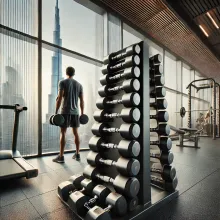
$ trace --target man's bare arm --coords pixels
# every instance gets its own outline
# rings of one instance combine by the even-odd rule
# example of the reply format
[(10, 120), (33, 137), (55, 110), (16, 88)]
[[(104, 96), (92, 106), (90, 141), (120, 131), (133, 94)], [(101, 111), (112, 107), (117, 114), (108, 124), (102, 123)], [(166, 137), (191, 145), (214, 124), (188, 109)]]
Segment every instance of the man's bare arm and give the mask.
[(55, 114), (57, 114), (61, 105), (62, 100), (64, 91), (63, 90), (59, 90), (58, 95), (56, 101), (56, 109)]
[(80, 99), (80, 103), (81, 115), (84, 114), (84, 97), (82, 93), (79, 98)]

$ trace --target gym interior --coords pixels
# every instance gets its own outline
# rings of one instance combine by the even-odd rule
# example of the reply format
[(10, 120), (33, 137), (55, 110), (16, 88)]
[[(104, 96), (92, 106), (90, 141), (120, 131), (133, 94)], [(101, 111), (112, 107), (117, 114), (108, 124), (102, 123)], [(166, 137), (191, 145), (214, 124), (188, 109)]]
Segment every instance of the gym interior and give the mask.
[[(128, 1), (92, 0), (0, 0), (0, 220), (73, 219), (128, 219), (169, 220), (220, 219), (220, 93), (220, 31), (220, 2), (216, 0), (191, 1), (183, 0), (132, 0)], [(71, 128), (66, 131), (65, 153), (65, 163), (56, 163), (52, 161), (59, 153), (60, 139), (60, 127), (64, 120), (60, 113), (56, 114), (55, 110), (59, 81), (66, 79), (66, 70), (67, 66), (73, 66), (76, 72), (73, 78), (82, 85), (85, 107), (79, 130), (81, 160), (71, 158), (77, 150)]]

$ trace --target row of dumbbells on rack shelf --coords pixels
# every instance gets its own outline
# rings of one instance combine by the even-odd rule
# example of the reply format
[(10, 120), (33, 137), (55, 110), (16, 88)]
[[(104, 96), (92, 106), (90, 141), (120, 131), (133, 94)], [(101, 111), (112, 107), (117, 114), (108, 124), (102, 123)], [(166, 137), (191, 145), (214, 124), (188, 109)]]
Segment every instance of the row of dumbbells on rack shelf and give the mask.
[[(157, 141), (150, 141), (151, 146), (150, 153), (151, 160), (150, 164), (151, 176), (151, 183), (156, 186), (161, 186), (167, 191), (171, 191), (175, 190), (178, 182), (176, 176), (176, 172), (175, 168), (171, 166), (174, 158), (173, 154), (170, 152), (172, 145), (172, 143), (169, 137), (170, 132), (170, 128), (167, 123), (169, 119), (169, 115), (165, 110), (167, 107), (167, 102), (165, 98), (166, 94), (165, 88), (163, 87), (164, 83), (163, 70), (161, 65), (162, 57), (160, 54), (158, 54), (150, 58), (150, 91), (155, 91), (154, 93), (150, 92), (150, 98), (154, 100), (150, 105), (151, 109), (155, 111), (156, 109), (156, 115), (150, 117), (150, 119), (156, 119), (157, 127), (154, 129), (157, 129), (161, 132), (157, 132), (159, 140), (160, 146), (159, 146)], [(155, 150), (154, 144), (160, 147)], [(159, 158), (159, 163), (157, 159), (155, 162), (155, 158)]]

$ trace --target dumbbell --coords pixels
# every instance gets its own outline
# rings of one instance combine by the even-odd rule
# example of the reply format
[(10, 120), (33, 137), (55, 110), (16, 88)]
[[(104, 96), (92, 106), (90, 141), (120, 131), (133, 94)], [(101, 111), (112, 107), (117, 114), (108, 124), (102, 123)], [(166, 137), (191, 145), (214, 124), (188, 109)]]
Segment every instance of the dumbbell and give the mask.
[(151, 176), (151, 184), (153, 184), (153, 185), (162, 189), (166, 191), (171, 192), (175, 191), (176, 188), (178, 183), (178, 179), (176, 177), (171, 181), (164, 181), (163, 179), (153, 176)]
[(90, 139), (89, 144), (89, 146), (92, 151), (97, 152), (103, 149), (118, 149), (119, 154), (124, 157), (127, 158), (137, 157), (139, 155), (140, 151), (140, 143), (134, 140), (129, 141), (127, 140), (122, 140), (117, 144), (110, 143), (106, 143), (103, 138), (94, 136)]
[(139, 201), (137, 197), (133, 197), (135, 198), (126, 198), (128, 210), (130, 212), (135, 210), (138, 205)]
[(124, 216), (127, 212), (127, 203), (125, 197), (117, 193), (113, 192), (109, 194), (106, 199), (106, 205), (109, 205), (105, 208), (104, 209), (98, 206), (95, 206), (88, 211), (86, 215), (85, 220), (105, 220), (112, 219), (109, 214), (110, 211), (117, 216)]
[(69, 196), (73, 191), (77, 189), (80, 190), (82, 189), (81, 182), (86, 178), (82, 175), (80, 174), (76, 174), (78, 175), (71, 176), (69, 180), (70, 181), (66, 181), (59, 184), (58, 189), (58, 194), (62, 200), (66, 202), (68, 200)]
[(174, 156), (172, 152), (160, 152), (160, 150), (157, 154), (157, 151), (155, 154), (155, 150), (153, 153), (151, 150), (150, 155), (150, 157), (156, 159), (160, 160), (161, 164), (171, 164), (173, 162), (174, 158)]
[(166, 137), (160, 137), (158, 141), (150, 141), (150, 145), (157, 145), (160, 149), (160, 150), (164, 152), (168, 152), (172, 147), (172, 142), (170, 138)]
[(138, 193), (140, 188), (140, 184), (137, 178), (133, 177), (126, 177), (119, 175), (116, 176), (115, 179), (112, 178), (108, 176), (104, 176), (100, 174), (99, 173), (97, 168), (90, 165), (87, 165), (85, 168), (83, 173), (86, 178), (90, 178), (95, 181), (102, 181), (106, 183), (111, 183), (115, 189), (117, 193), (125, 194), (127, 196), (131, 198), (136, 197), (136, 196)]
[(82, 114), (82, 116), (81, 114), (79, 118), (80, 124), (87, 124), (89, 120), (88, 116), (86, 114)]
[(156, 76), (151, 78), (150, 79), (150, 86), (163, 86), (165, 84), (165, 80), (163, 76)]
[(129, 123), (134, 122), (138, 122), (140, 118), (141, 114), (139, 109), (134, 107), (132, 108), (126, 108), (122, 109), (120, 113), (113, 113), (107, 114), (109, 113), (105, 110), (98, 110), (94, 112), (94, 118), (97, 122), (108, 121), (108, 119), (117, 118), (122, 118), (123, 121)]
[(139, 91), (140, 87), (140, 82), (136, 79), (134, 79), (124, 80), (121, 86), (118, 86), (112, 87), (108, 85), (103, 86), (98, 89), (98, 94), (102, 97), (111, 96), (117, 94), (119, 91), (124, 90), (126, 93), (135, 92)]
[(110, 189), (102, 185), (98, 185), (93, 189), (92, 194), (95, 197), (91, 198), (86, 195), (81, 191), (76, 191), (71, 194), (69, 199), (68, 202), (68, 203), (73, 211), (78, 214), (82, 216), (85, 215), (90, 207), (90, 205), (92, 205), (96, 203), (103, 204), (105, 204), (106, 199), (109, 194), (111, 193)]
[(133, 159), (133, 158), (128, 159), (121, 157), (119, 157), (117, 161), (115, 161), (107, 159), (103, 159), (100, 154), (92, 151), (90, 151), (87, 156), (87, 162), (92, 166), (104, 165), (109, 166), (115, 166), (120, 174), (124, 175), (125, 176), (135, 176), (139, 173), (140, 169), (140, 163), (137, 159)]
[(161, 135), (168, 136), (170, 133), (170, 126), (166, 124), (159, 124), (158, 127), (154, 128), (150, 128), (150, 132), (155, 132), (159, 135)]
[[(114, 128), (110, 127), (107, 123), (95, 123), (92, 127), (92, 133), (97, 136), (102, 136), (107, 134), (116, 133), (120, 133), (120, 134), (123, 138), (131, 140), (134, 139), (138, 138), (140, 134), (140, 127), (139, 125), (134, 123), (130, 124), (121, 124), (120, 128)], [(164, 129), (161, 125), (160, 128), (158, 131), (159, 133), (163, 133), (162, 131), (169, 131), (167, 127), (166, 130), (161, 130)]]
[(104, 65), (101, 69), (102, 73), (105, 74), (110, 74), (114, 72), (119, 71), (125, 68), (137, 65), (141, 64), (140, 63), (140, 59), (138, 55), (132, 55), (134, 56), (130, 56), (123, 59), (119, 61), (116, 65), (112, 66), (111, 64)]
[(130, 56), (134, 54), (139, 54), (141, 50), (140, 46), (138, 45), (134, 45), (127, 47), (124, 51), (124, 49), (121, 51), (112, 53), (104, 58), (103, 63), (106, 64), (110, 63), (111, 62), (117, 62), (117, 61), (122, 59), (128, 56)]
[(159, 111), (155, 114), (157, 115), (150, 115), (150, 119), (154, 119), (158, 121), (159, 122), (167, 122), (169, 119), (169, 115), (167, 111)]
[(140, 71), (139, 67), (135, 66), (135, 67), (126, 68), (125, 70), (120, 71), (113, 74), (107, 74), (101, 77), (100, 80), (101, 85), (108, 85), (106, 84), (116, 83), (120, 81), (118, 80), (125, 78), (125, 79), (138, 78), (140, 75)]
[(150, 165), (150, 170), (152, 173), (156, 173), (161, 175), (162, 179), (167, 181), (171, 181), (175, 178), (176, 174), (176, 169), (173, 167), (169, 165), (163, 165), (162, 167), (160, 163), (155, 163), (151, 162)]
[(123, 104), (125, 108), (126, 107), (131, 107), (138, 106), (140, 102), (140, 95), (137, 93), (127, 93), (129, 94), (124, 94), (121, 99), (112, 100), (110, 97), (99, 98), (96, 102), (96, 105), (98, 109), (101, 109), (110, 108), (117, 104)]
[(159, 54), (157, 54), (149, 58), (150, 66), (152, 66), (160, 64), (162, 61), (162, 56)]
[(154, 77), (156, 75), (162, 75), (163, 73), (163, 66), (161, 65), (156, 65), (151, 67), (150, 68), (150, 76)]
[(150, 97), (153, 98), (165, 97), (166, 95), (166, 89), (163, 87), (150, 87)]
[(167, 99), (156, 99), (156, 101), (152, 103), (150, 103), (150, 107), (157, 110), (164, 109), (166, 109), (168, 105), (167, 101), (165, 100)]
[(51, 115), (49, 119), (49, 123), (52, 125), (58, 126), (62, 126), (63, 125), (65, 121), (64, 117), (60, 114), (54, 114), (56, 115)]

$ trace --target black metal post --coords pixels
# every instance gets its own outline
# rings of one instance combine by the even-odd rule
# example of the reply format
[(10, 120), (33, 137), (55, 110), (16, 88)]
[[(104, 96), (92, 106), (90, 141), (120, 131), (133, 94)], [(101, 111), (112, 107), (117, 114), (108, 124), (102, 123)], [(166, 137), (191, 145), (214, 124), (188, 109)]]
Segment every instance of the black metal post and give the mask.
[(18, 133), (19, 121), (19, 117), (20, 111), (17, 111), (15, 107), (15, 111), (14, 124), (13, 130), (12, 145), (12, 152), (16, 152), (17, 148), (17, 139)]
[(213, 114), (213, 140), (217, 139), (216, 138), (216, 85), (214, 81), (213, 82), (213, 103), (214, 107)]
[(42, 0), (38, 0), (38, 155), (41, 156), (42, 154)]
[(142, 80), (139, 81), (142, 83), (141, 98), (142, 102), (140, 103), (142, 107), (141, 112), (142, 112), (141, 139), (142, 153), (140, 154), (140, 158), (141, 170), (143, 171), (140, 175), (140, 194), (139, 192), (140, 203), (144, 205), (149, 205), (151, 202), (151, 190), (150, 175), (151, 177), (150, 168), (150, 103), (150, 98), (149, 93), (150, 95), (149, 84), (150, 79), (149, 74), (149, 48), (146, 42), (144, 41), (145, 42), (141, 42), (143, 50), (142, 53), (142, 65), (143, 69), (142, 76)]
[(192, 125), (191, 122), (191, 97), (192, 99), (191, 94), (191, 84), (188, 89), (188, 112), (189, 110), (188, 115), (188, 126), (190, 129)]

